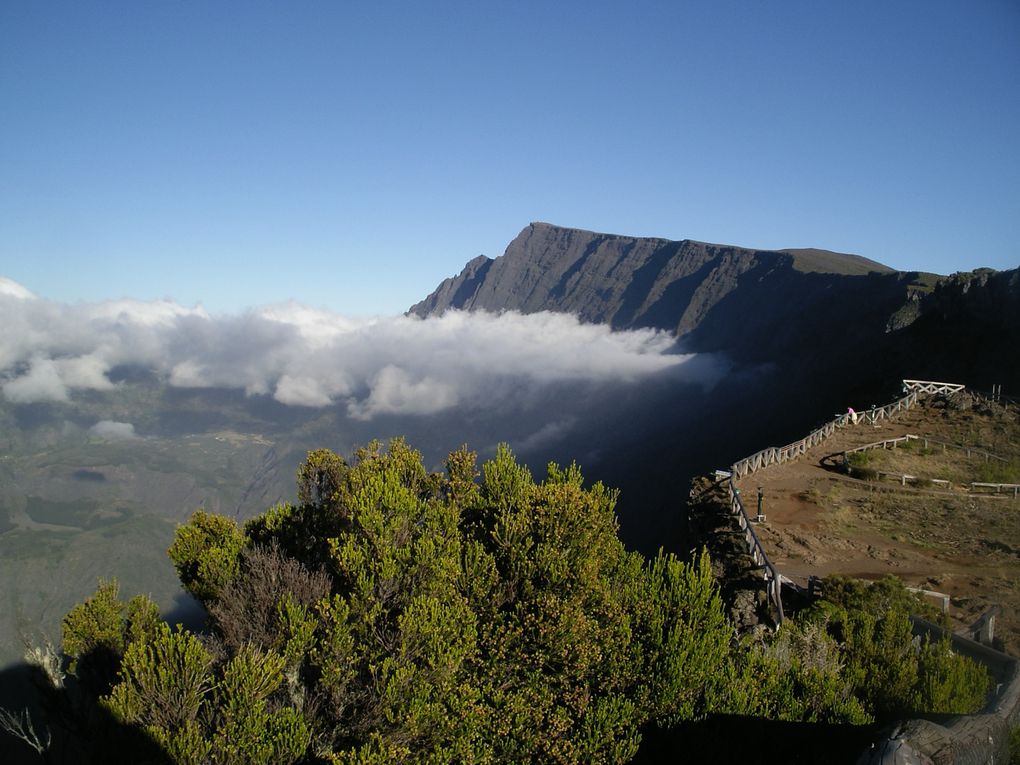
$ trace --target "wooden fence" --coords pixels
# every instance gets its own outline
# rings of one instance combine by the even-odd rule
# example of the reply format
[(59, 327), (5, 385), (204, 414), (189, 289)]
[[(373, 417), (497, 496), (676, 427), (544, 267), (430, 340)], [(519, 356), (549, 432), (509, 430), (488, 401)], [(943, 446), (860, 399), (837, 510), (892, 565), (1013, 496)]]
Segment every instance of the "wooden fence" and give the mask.
[(875, 424), (913, 406), (918, 401), (919, 391), (912, 391), (900, 399), (886, 406), (874, 408), (858, 413), (847, 413), (836, 416), (833, 420), (813, 431), (803, 439), (785, 446), (768, 448), (735, 463), (730, 470), (734, 478), (743, 478), (771, 465), (780, 464), (797, 458), (824, 441), (838, 429), (857, 424)]
[(778, 570), (769, 560), (766, 551), (759, 540), (741, 500), (735, 481), (771, 465), (781, 464), (797, 458), (824, 441), (838, 429), (859, 424), (875, 424), (915, 405), (920, 395), (949, 394), (963, 390), (965, 386), (961, 384), (913, 380), (903, 380), (904, 396), (896, 401), (883, 407), (875, 407), (858, 413), (851, 411), (838, 415), (832, 420), (813, 431), (801, 440), (785, 446), (767, 448), (735, 463), (731, 468), (728, 480), (731, 508), (744, 535), (748, 550), (756, 566), (761, 568), (766, 584), (767, 595), (778, 626), (784, 619), (781, 595), (782, 577)]
[[(875, 423), (913, 406), (920, 395), (950, 394), (963, 390), (965, 386), (960, 384), (910, 380), (903, 380), (906, 395), (892, 404), (860, 413), (840, 415), (799, 441), (786, 446), (766, 449), (734, 464), (727, 481), (730, 495), (731, 507), (743, 532), (752, 559), (763, 571), (768, 599), (774, 610), (776, 625), (781, 624), (784, 618), (781, 591), (784, 578), (770, 561), (754, 530), (735, 483), (737, 479), (749, 475), (765, 467), (794, 459), (832, 435), (836, 429), (859, 423)], [(1020, 722), (1020, 671), (1017, 660), (959, 636), (950, 636), (955, 650), (978, 660), (992, 671), (999, 683), (986, 708), (988, 714), (956, 716), (950, 719), (945, 730), (946, 736), (939, 739), (938, 750), (964, 755), (968, 761), (992, 762), (1002, 758), (1007, 748), (1002, 742), (1010, 726)], [(1010, 486), (1016, 492), (1020, 487), (1003, 484), (986, 484), (998, 491)], [(871, 447), (909, 439), (905, 437), (876, 443)], [(896, 745), (899, 727), (889, 738), (889, 744)], [(970, 450), (987, 455), (986, 459), (1003, 459), (980, 450)], [(918, 750), (926, 750), (921, 741), (915, 739), (910, 742), (919, 746)], [(915, 632), (919, 631), (919, 620), (913, 616)], [(971, 654), (985, 652), (980, 657)], [(939, 630), (932, 624), (928, 629)]]
[[(848, 455), (875, 449), (895, 449), (901, 444), (916, 440), (923, 444), (923, 448), (928, 449), (932, 443), (941, 446), (943, 452), (952, 449), (965, 452), (968, 457), (978, 456), (983, 457), (985, 462), (994, 461), (1009, 463), (1008, 459), (975, 447), (954, 444), (911, 434), (907, 434), (903, 436), (870, 443), (844, 451), (842, 455), (843, 464), (848, 474), (853, 475), (854, 469), (849, 463)], [(1015, 498), (1020, 498), (1020, 484), (985, 482), (969, 482), (970, 491), (993, 491), (997, 494), (1005, 493), (1010, 494)], [(950, 487), (953, 482), (943, 479), (921, 479), (916, 476), (885, 471), (875, 470), (875, 474), (879, 479), (886, 477), (894, 479), (904, 486), (909, 482), (916, 483), (924, 483), (925, 481), (942, 486)]]
[(884, 449), (897, 448), (899, 444), (911, 441), (918, 441), (922, 443), (923, 448), (928, 449), (932, 443), (941, 446), (943, 452), (952, 449), (966, 452), (967, 457), (978, 456), (983, 457), (985, 462), (993, 461), (1010, 462), (1007, 458), (996, 455), (979, 448), (964, 445), (954, 444), (912, 434), (906, 434), (904, 436), (871, 443), (847, 450), (843, 453), (844, 461), (849, 454), (880, 448)]
[(964, 384), (904, 379), (903, 383), (905, 391), (921, 393), (930, 395), (937, 394), (952, 394), (966, 389)]
[(757, 567), (761, 569), (765, 580), (767, 597), (772, 608), (776, 626), (780, 625), (784, 618), (781, 591), (782, 582), (780, 574), (774, 565), (769, 560), (764, 548), (756, 534), (742, 501), (740, 493), (735, 484), (735, 478), (732, 473), (727, 482), (730, 498), (731, 510), (734, 514), (743, 533), (748, 552)]
[(992, 490), (997, 494), (1004, 493), (1011, 493), (1014, 498), (1020, 498), (1020, 484), (1004, 483), (971, 482), (970, 485), (971, 490), (976, 491)]

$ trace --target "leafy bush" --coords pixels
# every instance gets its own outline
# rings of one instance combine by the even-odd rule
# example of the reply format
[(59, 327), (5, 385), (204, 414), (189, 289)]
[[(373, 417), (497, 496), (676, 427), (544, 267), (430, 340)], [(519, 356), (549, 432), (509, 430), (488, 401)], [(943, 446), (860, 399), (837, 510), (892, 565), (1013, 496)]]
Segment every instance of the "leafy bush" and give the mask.
[(706, 553), (688, 564), (660, 551), (651, 561), (624, 549), (616, 533), (615, 492), (598, 483), (586, 488), (578, 466), (550, 466), (541, 483), (503, 447), (478, 471), (474, 454), (463, 449), (448, 456), (445, 474), (428, 473), (419, 454), (400, 439), (359, 449), (350, 466), (331, 452), (314, 451), (298, 473), (300, 502), (277, 506), (239, 528), (232, 520), (198, 510), (179, 530), (169, 552), (185, 587), (205, 605), (210, 619), (203, 635), (162, 623), (146, 597), (120, 602), (115, 583), (106, 583), (65, 618), (64, 645), (73, 677), (115, 725), (80, 719), (67, 725), (99, 761), (153, 761), (152, 742), (175, 763), (376, 763), (625, 762), (637, 752), (642, 724), (667, 726), (721, 712), (799, 721), (860, 723), (905, 710), (969, 711), (988, 679), (941, 644), (914, 646), (905, 614), (918, 604), (894, 579), (866, 587), (851, 580), (825, 580), (826, 601), (773, 636), (737, 642), (723, 611)]
[(827, 577), (823, 582), (823, 599), (801, 617), (804, 622), (822, 625), (840, 646), (839, 661), (843, 668), (842, 675), (862, 704), (878, 718), (889, 718), (920, 713), (970, 713), (978, 711), (984, 704), (992, 680), (985, 668), (965, 657), (952, 653), (947, 639), (934, 641), (913, 637), (909, 614), (918, 614), (947, 626), (945, 615), (906, 588), (899, 579), (890, 576), (871, 584), (844, 577)]
[(851, 475), (861, 480), (870, 481), (878, 481), (880, 476), (878, 470), (872, 468), (862, 467), (853, 467), (850, 471)]
[(862, 468), (871, 464), (874, 460), (874, 456), (871, 450), (864, 450), (852, 452), (846, 455), (847, 464), (854, 468)]
[(725, 619), (706, 555), (688, 565), (663, 552), (649, 561), (622, 548), (613, 511), (617, 494), (599, 484), (585, 488), (579, 468), (550, 465), (546, 479), (538, 483), (504, 446), (479, 472), (466, 449), (449, 455), (446, 474), (429, 474), (416, 451), (397, 439), (385, 450), (377, 442), (357, 452), (351, 466), (330, 452), (314, 451), (299, 472), (299, 505), (279, 505), (239, 529), (231, 520), (199, 511), (180, 529), (169, 552), (185, 585), (207, 608), (210, 623), (204, 636), (160, 623), (134, 632), (114, 589), (107, 585), (70, 616), (65, 647), (73, 656), (108, 647), (108, 685), (99, 688), (100, 702), (122, 725), (144, 730), (177, 762), (454, 762), (623, 762), (637, 751), (640, 726), (651, 719), (665, 725), (702, 716), (724, 704), (730, 675), (732, 629)]
[(846, 612), (862, 612), (878, 619), (890, 612), (900, 612), (921, 616), (944, 627), (948, 627), (947, 617), (942, 611), (918, 594), (907, 589), (902, 580), (890, 574), (873, 583), (847, 576), (829, 575), (822, 580), (822, 599), (814, 610), (831, 611), (834, 607)]
[(874, 481), (879, 479), (879, 475), (878, 470), (868, 466), (874, 462), (874, 455), (873, 450), (860, 451), (852, 452), (846, 455), (846, 470), (849, 475), (856, 477), (862, 480)]
[(976, 473), (977, 482), (994, 483), (1020, 483), (1020, 462), (1013, 460), (1009, 462), (995, 460), (979, 463)]

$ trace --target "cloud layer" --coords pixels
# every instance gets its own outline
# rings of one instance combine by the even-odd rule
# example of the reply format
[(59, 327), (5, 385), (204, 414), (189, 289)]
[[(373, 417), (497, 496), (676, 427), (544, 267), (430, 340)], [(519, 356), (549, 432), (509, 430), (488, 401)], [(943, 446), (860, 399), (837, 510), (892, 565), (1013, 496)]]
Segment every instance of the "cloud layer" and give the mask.
[(126, 300), (89, 304), (64, 305), (38, 298), (12, 280), (0, 278), (0, 390), (11, 402), (67, 401), (75, 390), (103, 390), (115, 387), (107, 374), (120, 365), (141, 365), (156, 372), (171, 386), (197, 388), (221, 387), (243, 389), (249, 395), (269, 395), (285, 405), (312, 407), (342, 404), (352, 418), (367, 420), (382, 415), (432, 414), (456, 407), (474, 408), (527, 400), (544, 386), (563, 382), (585, 385), (629, 383), (669, 370), (679, 374), (688, 357), (672, 353), (673, 339), (658, 331), (611, 332), (607, 326), (582, 324), (572, 316), (548, 313), (525, 315), (450, 312), (441, 317), (426, 319), (404, 316), (357, 320), (292, 304), (264, 307), (233, 316), (212, 316), (199, 307), (190, 309), (168, 301), (144, 302)]
[(102, 420), (93, 425), (89, 430), (90, 434), (109, 440), (129, 440), (136, 437), (134, 425), (130, 423), (107, 420)]

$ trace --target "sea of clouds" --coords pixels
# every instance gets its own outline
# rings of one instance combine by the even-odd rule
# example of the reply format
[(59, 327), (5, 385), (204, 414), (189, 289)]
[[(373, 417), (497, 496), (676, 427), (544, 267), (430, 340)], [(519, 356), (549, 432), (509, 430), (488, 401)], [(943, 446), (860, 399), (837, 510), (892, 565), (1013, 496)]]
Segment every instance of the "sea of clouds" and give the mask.
[(583, 385), (630, 384), (664, 373), (683, 379), (703, 374), (687, 355), (677, 354), (672, 336), (656, 330), (614, 332), (604, 325), (583, 324), (573, 316), (546, 312), (528, 315), (451, 312), (429, 319), (407, 316), (356, 319), (291, 303), (257, 308), (235, 315), (211, 315), (200, 307), (185, 307), (170, 301), (117, 300), (93, 303), (64, 304), (40, 298), (12, 280), (0, 278), (0, 392), (10, 403), (68, 402), (76, 390), (111, 390), (117, 385), (108, 375), (125, 364), (149, 368), (175, 388), (239, 388), (249, 395), (266, 395), (286, 405), (307, 407), (344, 406), (349, 417), (367, 421), (379, 415), (429, 415), (455, 408), (471, 409), (524, 402), (545, 386), (566, 383)]

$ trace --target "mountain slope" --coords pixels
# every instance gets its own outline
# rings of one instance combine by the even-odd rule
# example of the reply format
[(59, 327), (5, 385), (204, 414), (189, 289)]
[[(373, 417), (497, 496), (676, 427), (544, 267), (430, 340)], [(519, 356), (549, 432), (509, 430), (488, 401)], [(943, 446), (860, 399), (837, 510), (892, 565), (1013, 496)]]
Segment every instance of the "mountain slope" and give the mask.
[(654, 327), (672, 332), (689, 352), (722, 352), (737, 363), (778, 364), (788, 373), (805, 373), (822, 382), (855, 371), (858, 386), (920, 373), (963, 375), (971, 385), (1020, 382), (1002, 349), (1017, 341), (1020, 330), (1020, 278), (1016, 271), (996, 272), (986, 270), (947, 277), (915, 272), (898, 272), (866, 258), (814, 249), (767, 251), (698, 242), (619, 236), (532, 222), (495, 261), (482, 256), (470, 261), (460, 275), (443, 281), (435, 291), (409, 311), (424, 317), (450, 309), (531, 312), (546, 310), (573, 313), (585, 321), (609, 324), (615, 328)]
[[(918, 274), (899, 274), (885, 266), (857, 256), (817, 250), (766, 251), (698, 242), (618, 236), (534, 223), (525, 228), (498, 259), (476, 258), (456, 277), (444, 281), (430, 296), (409, 310), (424, 317), (450, 309), (531, 312), (546, 310), (574, 313), (585, 321), (607, 323), (615, 328), (656, 327), (675, 333), (691, 351), (725, 351), (747, 361), (774, 361), (824, 341), (824, 333), (840, 327), (860, 328), (859, 306), (870, 305), (866, 329), (880, 331), (914, 291), (928, 288), (932, 280)], [(819, 319), (810, 326), (800, 321), (807, 314)]]
[(861, 275), (869, 273), (891, 273), (891, 269), (860, 257), (814, 250), (764, 251), (685, 240), (627, 237), (532, 223), (515, 238), (502, 257), (492, 260), (481, 256), (469, 262), (460, 275), (444, 281), (434, 293), (410, 309), (422, 317), (452, 308), (497, 311), (511, 309), (527, 312), (553, 310), (577, 314), (582, 320), (610, 323), (615, 327), (652, 326), (675, 329), (682, 334), (697, 324), (700, 316), (732, 290), (741, 274), (764, 269), (770, 273)]
[(620, 510), (622, 533), (640, 550), (664, 543), (681, 548), (687, 543), (682, 510), (690, 478), (768, 446), (788, 443), (849, 406), (861, 408), (896, 396), (903, 378), (951, 379), (985, 391), (998, 382), (1007, 393), (1020, 391), (1020, 367), (1014, 357), (1020, 342), (1020, 271), (987, 271), (943, 277), (932, 274), (898, 272), (863, 258), (818, 250), (764, 251), (696, 242), (616, 236), (534, 223), (525, 228), (499, 259), (477, 258), (410, 310), (423, 317), (450, 309), (500, 311), (562, 311), (617, 328), (656, 327), (674, 334), (682, 351), (709, 355), (729, 371), (709, 389), (665, 391), (647, 402), (646, 412), (617, 423), (586, 422), (588, 436), (603, 457), (585, 462), (591, 474), (622, 490)]

